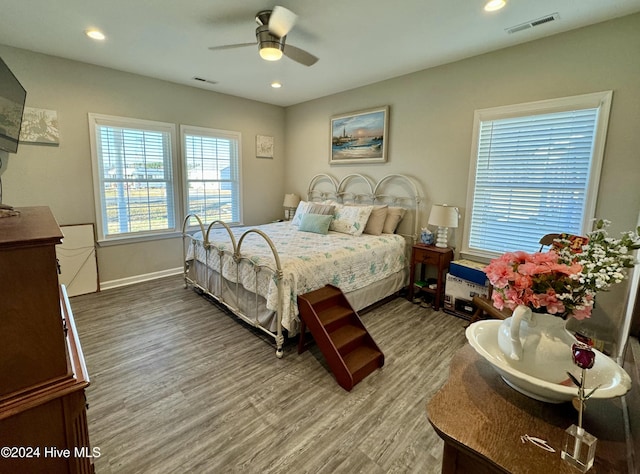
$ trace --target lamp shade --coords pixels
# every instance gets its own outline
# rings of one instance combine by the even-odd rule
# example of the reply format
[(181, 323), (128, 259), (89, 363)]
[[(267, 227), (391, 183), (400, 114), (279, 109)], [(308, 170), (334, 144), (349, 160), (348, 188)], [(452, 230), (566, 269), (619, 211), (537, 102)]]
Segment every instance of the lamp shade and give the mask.
[(283, 207), (288, 208), (296, 208), (298, 205), (300, 201), (300, 197), (298, 195), (294, 194), (285, 194), (283, 205)]
[(433, 205), (428, 220), (428, 224), (440, 227), (457, 228), (459, 215), (457, 207), (448, 206), (445, 204), (440, 205)]

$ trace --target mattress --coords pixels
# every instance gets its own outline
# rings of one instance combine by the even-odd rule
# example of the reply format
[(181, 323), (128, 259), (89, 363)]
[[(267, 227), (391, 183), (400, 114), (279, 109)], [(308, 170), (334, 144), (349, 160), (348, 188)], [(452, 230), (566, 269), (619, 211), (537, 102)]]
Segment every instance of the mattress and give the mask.
[[(282, 222), (253, 227), (269, 236), (278, 254), (283, 274), (283, 297), (282, 325), (291, 334), (297, 333), (298, 323), (297, 296), (330, 284), (340, 287), (345, 294), (366, 294), (365, 288), (375, 285), (379, 299), (389, 295), (380, 288), (390, 288), (386, 285), (374, 284), (388, 279), (401, 287), (406, 282), (406, 241), (404, 237), (393, 234), (353, 236), (331, 231), (327, 235), (303, 232), (289, 222)], [(206, 251), (203, 245), (190, 245), (186, 259), (198, 261), (214, 272), (207, 277), (209, 290), (216, 295), (222, 290), (226, 297), (240, 299), (245, 302), (233, 301), (233, 305), (258, 304), (265, 310), (272, 312), (278, 310), (277, 289), (277, 280), (274, 275), (275, 259), (267, 241), (255, 232), (247, 233), (239, 244), (242, 258), (237, 264), (232, 257), (233, 245), (225, 229), (211, 229), (209, 236), (210, 249)], [(248, 227), (231, 228), (237, 242)], [(199, 264), (197, 271), (199, 282), (203, 276), (204, 266)], [(232, 296), (236, 285), (242, 288), (238, 297)], [(364, 297), (357, 297), (371, 304), (371, 293)], [(194, 239), (202, 239), (202, 234), (195, 234)]]

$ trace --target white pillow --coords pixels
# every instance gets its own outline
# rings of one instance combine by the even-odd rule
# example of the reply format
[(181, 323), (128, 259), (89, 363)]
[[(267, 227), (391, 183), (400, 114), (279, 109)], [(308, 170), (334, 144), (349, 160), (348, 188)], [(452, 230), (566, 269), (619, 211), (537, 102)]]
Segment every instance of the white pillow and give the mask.
[(300, 201), (298, 205), (294, 216), (291, 222), (294, 225), (299, 225), (302, 215), (308, 212), (309, 205), (311, 204), (310, 202), (302, 201)]
[(330, 230), (356, 236), (360, 236), (363, 232), (369, 217), (373, 209), (373, 206), (353, 206), (338, 204), (336, 204), (334, 218), (331, 223)]
[(391, 234), (395, 233), (399, 223), (403, 217), (407, 209), (400, 207), (388, 207), (387, 214), (383, 228), (382, 233)]

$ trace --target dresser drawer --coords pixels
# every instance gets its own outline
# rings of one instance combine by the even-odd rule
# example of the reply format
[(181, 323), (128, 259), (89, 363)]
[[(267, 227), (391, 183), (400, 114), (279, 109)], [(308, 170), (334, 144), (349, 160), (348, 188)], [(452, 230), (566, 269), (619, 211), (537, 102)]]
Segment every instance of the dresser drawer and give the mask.
[(414, 252), (413, 263), (421, 263), (427, 265), (438, 265), (442, 255), (434, 252), (427, 249), (423, 249), (414, 247)]

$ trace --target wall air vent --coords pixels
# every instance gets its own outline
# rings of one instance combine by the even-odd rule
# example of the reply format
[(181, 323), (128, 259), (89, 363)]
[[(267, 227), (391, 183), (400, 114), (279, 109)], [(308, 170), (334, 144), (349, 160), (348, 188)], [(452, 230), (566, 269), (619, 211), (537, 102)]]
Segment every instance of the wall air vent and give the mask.
[(206, 79), (199, 77), (196, 76), (191, 79), (201, 82), (203, 82), (214, 85), (218, 83), (217, 81), (214, 81)]
[(525, 30), (544, 24), (554, 21), (559, 19), (559, 15), (556, 11), (556, 13), (550, 14), (531, 21), (527, 22), (505, 29), (506, 32), (510, 34), (518, 32)]

